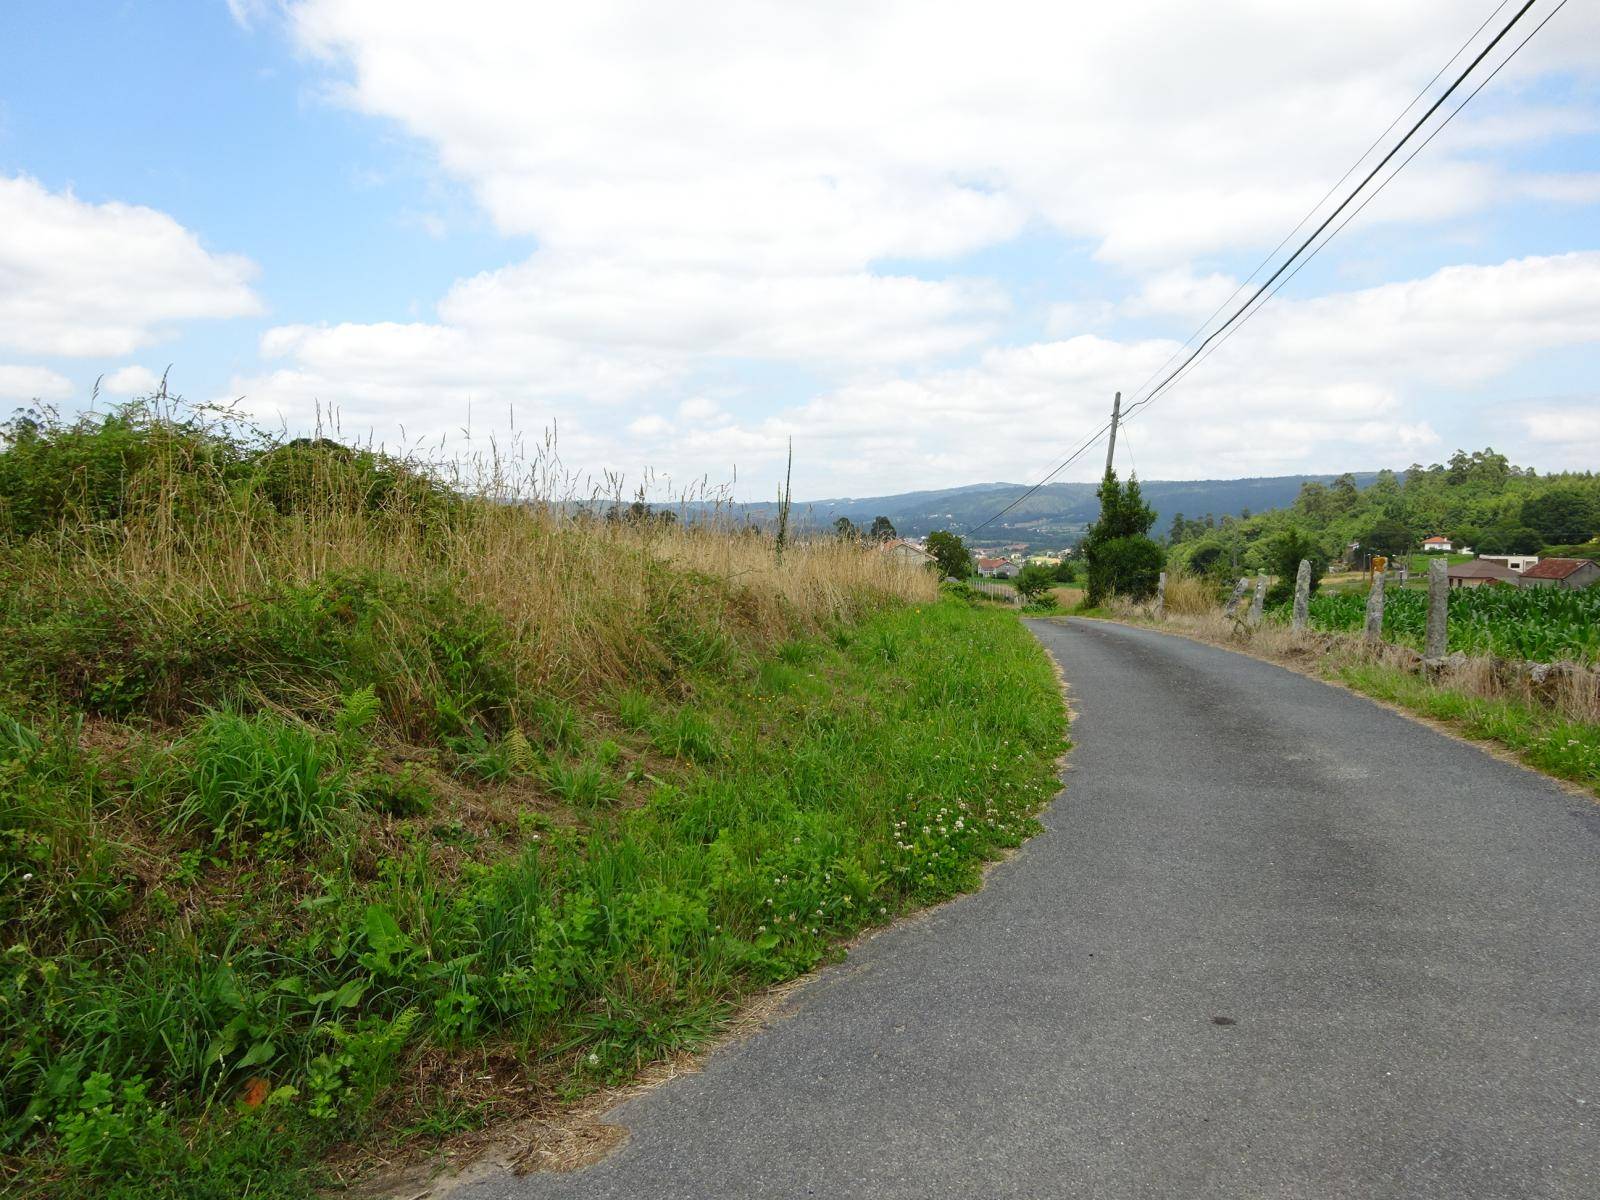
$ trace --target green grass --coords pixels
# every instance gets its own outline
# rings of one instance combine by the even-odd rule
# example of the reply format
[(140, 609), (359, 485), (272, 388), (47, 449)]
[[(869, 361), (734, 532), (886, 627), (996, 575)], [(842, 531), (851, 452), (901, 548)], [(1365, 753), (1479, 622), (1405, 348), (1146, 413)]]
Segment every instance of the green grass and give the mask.
[(1549, 711), (1503, 698), (1490, 699), (1466, 694), (1396, 668), (1370, 663), (1348, 663), (1338, 668), (1337, 677), (1355, 690), (1451, 725), (1470, 737), (1497, 742), (1511, 749), (1529, 765), (1554, 776), (1576, 782), (1600, 793), (1600, 726), (1568, 720)]
[[(344, 700), (266, 708), (280, 690), (192, 713), (156, 672), (122, 688), (177, 724), (74, 715), (85, 708), (105, 714), (87, 667), (61, 691), (11, 646), (12, 693), (49, 698), (58, 717), (0, 720), (0, 1072), (0, 1190), (27, 1197), (308, 1197), (323, 1179), (316, 1165), (332, 1147), (387, 1138), (440, 1136), (512, 1111), (509, 1088), (440, 1095), (417, 1086), (422, 1057), (515, 1063), (517, 1081), (543, 1101), (626, 1079), (660, 1056), (702, 1044), (750, 992), (809, 970), (855, 933), (977, 885), (983, 865), (1026, 839), (1055, 784), (1066, 713), (1048, 660), (1011, 613), (949, 601), (890, 610), (752, 658), (702, 640), (682, 646), (689, 668), (667, 687), (646, 682), (588, 707), (517, 691), (485, 650), (506, 634), (483, 614), (455, 615), (431, 642), (386, 643), (394, 619), (361, 624), (361, 596), (339, 591), (349, 622), (325, 621), (325, 587), (293, 600), (307, 628), (278, 627), (247, 645), (272, 647), (278, 682), (286, 650), (315, 667), (318, 698), (339, 687)], [(244, 660), (232, 677), (215, 663), (197, 675), (204, 697), (227, 698), (240, 674), (267, 681)], [(388, 586), (383, 603), (449, 611), (432, 593)], [(394, 674), (433, 681), (410, 712)]]

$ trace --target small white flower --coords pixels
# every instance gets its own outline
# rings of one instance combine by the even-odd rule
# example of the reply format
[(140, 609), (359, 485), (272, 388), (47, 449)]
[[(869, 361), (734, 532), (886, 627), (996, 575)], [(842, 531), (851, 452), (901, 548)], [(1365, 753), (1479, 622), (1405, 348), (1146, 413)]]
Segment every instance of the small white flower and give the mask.
[(598, 1054), (592, 1051), (588, 1056), (588, 1062), (591, 1066), (598, 1065), (600, 1060)]

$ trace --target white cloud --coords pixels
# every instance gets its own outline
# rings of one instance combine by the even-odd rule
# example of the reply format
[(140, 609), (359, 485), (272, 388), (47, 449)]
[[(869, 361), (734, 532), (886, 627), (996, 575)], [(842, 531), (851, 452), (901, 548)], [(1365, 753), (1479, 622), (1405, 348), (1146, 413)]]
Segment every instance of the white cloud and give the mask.
[(161, 377), (148, 368), (138, 365), (129, 365), (107, 374), (101, 381), (101, 392), (114, 397), (140, 397), (153, 394), (160, 387)]
[[(616, 415), (582, 397), (624, 398), (669, 387), (673, 371), (605, 376), (615, 358), (563, 359), (560, 351), (502, 331), (493, 335), (498, 375), (475, 368), (474, 409), (480, 423), (493, 427), (509, 406), (522, 426), (557, 423), (568, 458), (598, 471), (670, 463), (681, 477), (758, 478), (762, 487), (781, 466), (788, 437), (797, 439), (796, 492), (803, 495), (860, 494), (927, 486), (930, 480), (1035, 479), (1105, 421), (1113, 391), (1135, 400), (1135, 384), (1153, 376), (1178, 347), (1169, 339), (1121, 340), (1096, 333), (987, 350), (972, 367), (869, 372), (799, 404), (736, 420), (701, 393), (683, 399), (675, 423), (658, 414)], [(1128, 447), (1145, 477), (1184, 478), (1331, 470), (1406, 461), (1432, 453), (1442, 438), (1418, 401), (1434, 391), (1474, 394), (1543, 350), (1600, 343), (1600, 251), (1447, 268), (1423, 278), (1305, 300), (1277, 299), (1171, 391), (1131, 417)], [(439, 402), (466, 390), (460, 331), (435, 326), (354, 326), (273, 331), (266, 349), (292, 355), (299, 365), (260, 381), (234, 383), (257, 403), (309, 395), (344, 403), (345, 428), (391, 430), (393, 413), (445, 413), (456, 429), (464, 424), (463, 408)], [(554, 370), (593, 372), (586, 385), (566, 395), (539, 392), (525, 365), (547, 350)], [(1101, 461), (1094, 451), (1064, 477), (1093, 478)], [(412, 423), (408, 432), (440, 436), (442, 428)]]
[(1542, 403), (1520, 416), (1523, 435), (1539, 452), (1543, 464), (1557, 468), (1592, 470), (1596, 461), (1600, 459), (1600, 393), (1564, 404)]
[(1237, 291), (1238, 281), (1220, 273), (1212, 273), (1200, 278), (1187, 268), (1158, 274), (1148, 279), (1139, 292), (1121, 305), (1121, 312), (1131, 316), (1167, 315), (1180, 317), (1197, 323), (1207, 318)]
[[(289, 8), (295, 37), (346, 79), (341, 94), (353, 108), (394, 120), (436, 149), (443, 167), (470, 184), (503, 232), (536, 235), (546, 247), (691, 267), (770, 273), (854, 271), (883, 258), (945, 258), (1005, 239), (1034, 219), (1097, 242), (1104, 258), (1135, 262), (1252, 244), (1292, 223), (1405, 104), (1474, 23), (1450, 0), (1398, 5), (1360, 0), (1330, 14), (1236, 0), (1199, 8), (1173, 0), (1095, 7), (1009, 0), (973, 7), (900, 0), (823, 7), (714, 1), (671, 11), (640, 0), (510, 9), (495, 0), (463, 0), (447, 7), (390, 0), (300, 0)], [(1450, 160), (1453, 131), (1413, 168), (1412, 202), (1374, 205), (1374, 220), (1432, 216), (1440, 196), (1467, 210), (1491, 201), (1496, 171)], [(1507, 82), (1553, 66), (1593, 69), (1600, 60), (1600, 17), (1575, 5), (1507, 71)], [(1573, 132), (1574, 123), (1531, 101), (1463, 131), (1464, 143)]]
[(29, 354), (71, 356), (120, 356), (163, 339), (183, 320), (255, 315), (262, 307), (248, 284), (256, 269), (238, 255), (217, 255), (206, 251), (196, 236), (166, 214), (144, 207), (118, 203), (90, 204), (67, 192), (52, 192), (27, 176), (0, 179), (0, 346)]
[[(1120, 318), (1189, 326), (1230, 293), (1240, 251), (1250, 262), (1310, 207), (1476, 23), (1452, 0), (1358, 0), (1332, 11), (1231, 0), (1202, 8), (1167, 0), (1097, 8), (1006, 0), (981, 6), (891, 0), (825, 6), (717, 1), (669, 9), (640, 0), (519, 8), (488, 0), (439, 5), (392, 0), (297, 0), (285, 9), (294, 39), (325, 66), (340, 104), (394, 123), (433, 151), (442, 169), (467, 187), (502, 234), (538, 240), (527, 259), (456, 282), (429, 318), (405, 324), (284, 325), (261, 341), (273, 370), (233, 381), (258, 409), (304, 421), (318, 402), (338, 404), (349, 427), (441, 438), (514, 412), (522, 427), (558, 422), (569, 457), (597, 469), (665, 459), (686, 474), (773, 469), (790, 432), (826, 450), (807, 460), (821, 490), (841, 491), (1030, 473), (1175, 348), (1171, 342), (1110, 337)], [(1144, 470), (1188, 475), (1338, 464), (1427, 448), (1439, 436), (1413, 403), (1428, 388), (1478, 385), (1543, 348), (1591, 340), (1594, 262), (1582, 255), (1475, 267), (1309, 302), (1278, 301), (1130, 434)], [(1573, 5), (1362, 217), (1362, 226), (1417, 224), (1458, 234), (1493, 207), (1530, 198), (1592, 204), (1593, 182), (1585, 173), (1526, 172), (1503, 155), (1532, 141), (1589, 134), (1598, 122), (1581, 104), (1558, 106), (1523, 85), (1559, 69), (1590, 77), (1600, 66), (1600, 9)], [(1100, 301), (1029, 295), (1052, 341), (997, 348), (1017, 300), (948, 264), (1023, 233), (1096, 259)], [(785, 404), (717, 390), (728, 363), (790, 371)], [(255, 21), (263, 0), (233, 0)]]
[(53, 370), (34, 366), (0, 364), (0, 402), (25, 404), (34, 400), (51, 401), (63, 399), (71, 395), (73, 388), (71, 381)]

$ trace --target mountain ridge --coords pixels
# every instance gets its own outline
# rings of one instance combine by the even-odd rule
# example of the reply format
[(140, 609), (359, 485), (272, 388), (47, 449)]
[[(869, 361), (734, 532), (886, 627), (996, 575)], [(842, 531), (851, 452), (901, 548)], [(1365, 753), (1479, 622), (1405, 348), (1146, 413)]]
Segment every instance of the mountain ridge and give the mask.
[[(791, 519), (804, 528), (830, 527), (842, 516), (865, 528), (876, 516), (887, 516), (901, 536), (920, 537), (938, 528), (965, 535), (1024, 494), (1029, 484), (990, 482), (862, 497), (827, 497), (793, 504)], [(1158, 514), (1153, 533), (1162, 534), (1178, 512), (1189, 518), (1236, 516), (1290, 505), (1306, 482), (1330, 483), (1341, 476), (1329, 473), (1200, 480), (1139, 480), (1143, 496)], [(1098, 515), (1097, 481), (1045, 484), (1000, 518), (978, 531), (980, 543), (1025, 543), (1038, 546), (1071, 544)], [(749, 518), (761, 520), (774, 516), (778, 506), (770, 501), (739, 506)], [(1359, 488), (1371, 485), (1378, 471), (1350, 472)]]

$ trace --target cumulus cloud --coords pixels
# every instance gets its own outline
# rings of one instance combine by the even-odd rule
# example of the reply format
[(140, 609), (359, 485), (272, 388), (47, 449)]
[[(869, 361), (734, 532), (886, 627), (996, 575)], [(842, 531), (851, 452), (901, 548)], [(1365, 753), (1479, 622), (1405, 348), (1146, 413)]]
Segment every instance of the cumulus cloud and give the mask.
[(101, 382), (101, 392), (114, 397), (135, 397), (146, 396), (156, 392), (160, 385), (161, 377), (151, 369), (140, 365), (128, 365), (106, 375)]
[[(324, 67), (338, 103), (394, 124), (432, 149), (442, 169), (465, 184), (502, 234), (538, 240), (527, 259), (456, 282), (428, 318), (409, 323), (280, 326), (261, 340), (267, 371), (233, 381), (259, 409), (304, 421), (320, 402), (338, 404), (349, 426), (439, 437), (500, 414), (560, 425), (570, 456), (598, 469), (666, 459), (686, 474), (775, 466), (791, 433), (818, 445), (816, 487), (837, 490), (1028, 474), (1176, 348), (1170, 341), (1113, 337), (1119, 321), (1140, 319), (1140, 329), (1193, 325), (1232, 290), (1236, 251), (1260, 252), (1302, 216), (1475, 23), (1449, 0), (1358, 0), (1327, 12), (1230, 0), (1203, 8), (1160, 0), (1099, 8), (1007, 0), (981, 6), (890, 0), (856, 4), (703, 3), (685, 11), (629, 0), (519, 9), (489, 0), (437, 5), (376, 0), (291, 0), (283, 10), (294, 41)], [(1487, 265), (1298, 304), (1280, 300), (1130, 434), (1146, 474), (1288, 469), (1425, 450), (1439, 435), (1408, 406), (1421, 389), (1493, 379), (1536, 349), (1591, 340), (1593, 261), (1582, 255)], [(1594, 118), (1519, 86), (1557, 71), (1600, 70), (1600, 11), (1574, 6), (1501, 77), (1492, 106), (1468, 113), (1362, 215), (1363, 226), (1451, 222), (1509, 202), (1593, 203), (1593, 180), (1584, 173), (1524, 173), (1507, 150), (1593, 130)], [(1025, 234), (1094, 258), (1107, 299), (1030, 296), (1049, 340), (1017, 347), (1016, 299), (960, 262)], [(782, 402), (716, 391), (730, 363), (785, 382)], [(236, 16), (258, 22), (264, 6), (239, 0)]]
[(245, 257), (207, 252), (194, 234), (167, 215), (149, 208), (119, 203), (89, 204), (66, 192), (52, 192), (30, 177), (0, 178), (0, 347), (31, 354), (83, 357), (124, 355), (162, 339), (184, 320), (254, 315), (262, 309), (249, 284), (256, 270)]
[[(702, 3), (690, 13), (632, 0), (510, 10), (494, 0), (467, 0), (445, 7), (380, 0), (298, 0), (288, 11), (299, 44), (341, 73), (346, 103), (395, 122), (436, 148), (442, 166), (468, 183), (504, 232), (537, 235), (546, 246), (688, 266), (776, 272), (853, 271), (881, 258), (945, 258), (1008, 238), (1031, 219), (1097, 242), (1103, 257), (1138, 262), (1252, 244), (1293, 222), (1394, 115), (1472, 26), (1458, 4), (1437, 0), (1399, 6), (1363, 0), (1321, 13), (1236, 0), (1200, 8), (1170, 0), (1096, 7), (1004, 0), (981, 7), (897, 0), (845, 5)], [(1497, 171), (1452, 158), (1447, 139), (1412, 171), (1418, 183), (1373, 209), (1374, 220), (1435, 216), (1440, 199), (1466, 210), (1490, 201)], [(1600, 17), (1579, 8), (1562, 15), (1559, 34), (1533, 44), (1507, 76), (1600, 64)], [(1477, 145), (1573, 132), (1572, 122), (1528, 101), (1526, 116), (1501, 111), (1480, 127), (1463, 118), (1463, 136)]]
[(73, 390), (72, 382), (55, 371), (36, 366), (0, 364), (0, 402), (23, 404), (36, 400), (47, 401), (59, 400), (70, 396)]

